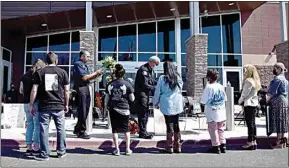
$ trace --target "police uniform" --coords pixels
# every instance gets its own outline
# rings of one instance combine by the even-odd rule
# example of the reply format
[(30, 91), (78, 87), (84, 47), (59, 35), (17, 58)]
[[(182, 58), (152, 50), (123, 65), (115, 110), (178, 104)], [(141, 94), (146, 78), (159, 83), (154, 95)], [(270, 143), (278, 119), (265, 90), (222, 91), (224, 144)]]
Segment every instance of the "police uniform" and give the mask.
[(135, 99), (136, 97), (135, 103), (136, 111), (138, 111), (138, 120), (140, 129), (139, 133), (140, 137), (144, 137), (149, 136), (148, 131), (147, 133), (146, 126), (148, 121), (149, 109), (149, 96), (153, 95), (155, 88), (156, 82), (153, 78), (153, 71), (147, 62), (146, 64), (142, 65), (137, 72), (135, 82)]
[(88, 75), (89, 75), (89, 71), (87, 65), (83, 62), (80, 60), (76, 62), (75, 63), (73, 69), (73, 75), (74, 85), (74, 89), (76, 90), (78, 97), (78, 120), (76, 125), (74, 129), (74, 133), (78, 135), (78, 137), (84, 136), (88, 136), (86, 134), (86, 121), (89, 111), (91, 99), (89, 88), (90, 81), (89, 83), (88, 79), (87, 81), (82, 80), (82, 77)]

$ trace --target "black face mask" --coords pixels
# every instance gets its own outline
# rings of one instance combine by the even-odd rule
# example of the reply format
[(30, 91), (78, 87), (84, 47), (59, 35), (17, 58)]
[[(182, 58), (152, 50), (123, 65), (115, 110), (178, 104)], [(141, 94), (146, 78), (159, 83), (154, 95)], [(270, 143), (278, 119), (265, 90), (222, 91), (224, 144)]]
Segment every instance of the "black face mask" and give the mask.
[(277, 70), (274, 69), (273, 72), (274, 75), (277, 75)]

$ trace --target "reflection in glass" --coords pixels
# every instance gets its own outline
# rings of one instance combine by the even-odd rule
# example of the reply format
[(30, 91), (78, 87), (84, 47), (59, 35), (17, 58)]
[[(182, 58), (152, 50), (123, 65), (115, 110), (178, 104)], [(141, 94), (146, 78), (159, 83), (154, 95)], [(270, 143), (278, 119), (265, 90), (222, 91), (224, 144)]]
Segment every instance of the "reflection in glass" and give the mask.
[(161, 62), (169, 61), (174, 62), (175, 62), (175, 54), (158, 54), (158, 58), (159, 57)]
[(212, 69), (216, 69), (219, 73), (219, 78), (218, 82), (221, 84), (223, 84), (223, 75), (222, 71), (223, 73), (222, 68), (212, 68), (208, 67), (208, 71), (210, 69), (211, 70)]
[(183, 86), (183, 90), (186, 90), (187, 82), (187, 77), (186, 76), (187, 72), (187, 68), (183, 67), (182, 68), (182, 74)]
[(58, 65), (69, 65), (69, 53), (56, 53), (54, 54), (58, 55)]
[(46, 53), (27, 53), (26, 56), (26, 65), (33, 65), (36, 60), (39, 59), (43, 59), (41, 60), (46, 61)]
[(186, 54), (181, 54), (181, 64), (182, 66), (186, 66)]
[(224, 66), (242, 66), (242, 56), (240, 55), (224, 55), (223, 57), (224, 61), (223, 59), (224, 63)]
[(202, 17), (202, 33), (207, 33), (208, 35), (208, 53), (221, 53), (221, 35), (220, 16), (210, 16), (208, 17)]
[(118, 53), (118, 61), (136, 61), (136, 53)]
[(222, 66), (222, 56), (220, 55), (212, 55), (208, 54), (208, 66)]
[(79, 59), (80, 61), (80, 54), (78, 53), (71, 53), (71, 65), (75, 65), (73, 64), (78, 61)]
[(185, 41), (190, 37), (190, 20), (188, 19), (182, 19), (181, 22), (181, 52), (183, 53), (187, 52), (186, 51)]
[(49, 50), (52, 51), (70, 51), (70, 33), (62, 33), (64, 34), (60, 34), (50, 35), (49, 38)]
[(99, 41), (98, 47), (99, 51), (112, 51), (116, 52), (117, 42), (117, 28), (115, 27), (111, 27), (109, 28), (103, 28), (99, 29), (99, 37), (98, 41)]
[(41, 36), (39, 37), (27, 38), (27, 51), (43, 51), (47, 52), (48, 38), (48, 36)]
[(156, 24), (154, 21), (153, 23), (149, 23), (141, 24), (138, 25), (138, 51), (141, 52), (155, 52), (156, 50)]
[(74, 51), (79, 51), (80, 49), (80, 35), (78, 31), (76, 32), (72, 32), (71, 50)]
[(136, 25), (128, 25), (126, 26), (120, 26), (119, 29), (118, 46), (118, 51), (119, 51), (136, 52)]
[(146, 62), (150, 60), (148, 59), (152, 56), (157, 55), (154, 53), (139, 53), (138, 56), (138, 61)]
[(104, 60), (103, 59), (107, 56), (112, 56), (116, 61), (116, 58), (117, 54), (115, 53), (99, 53), (98, 56), (98, 61)]
[(170, 20), (172, 21), (164, 21), (158, 22), (158, 52), (175, 52), (175, 27), (174, 20)]
[(241, 44), (240, 25), (240, 21), (239, 14), (231, 14), (229, 15), (222, 15), (222, 23), (223, 41), (223, 52), (226, 53), (241, 53)]

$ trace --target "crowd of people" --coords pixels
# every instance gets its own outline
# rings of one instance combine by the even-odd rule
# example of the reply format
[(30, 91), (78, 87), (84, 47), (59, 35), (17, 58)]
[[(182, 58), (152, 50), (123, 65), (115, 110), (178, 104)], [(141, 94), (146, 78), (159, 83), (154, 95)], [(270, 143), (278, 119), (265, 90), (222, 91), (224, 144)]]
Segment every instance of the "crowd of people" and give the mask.
[[(160, 59), (156, 56), (151, 56), (147, 63), (141, 66), (137, 72), (134, 87), (125, 78), (125, 68), (120, 64), (116, 64), (113, 73), (113, 79), (107, 85), (105, 93), (105, 107), (109, 112), (112, 130), (112, 135), (115, 147), (113, 154), (119, 157), (120, 153), (118, 138), (118, 133), (125, 133), (126, 147), (125, 155), (131, 155), (130, 143), (129, 118), (132, 104), (136, 109), (138, 117), (139, 131), (139, 138), (152, 139), (154, 135), (147, 131), (147, 126), (149, 111), (149, 98), (153, 95), (153, 107), (159, 109), (163, 113), (167, 130), (165, 153), (181, 153), (181, 135), (179, 125), (179, 116), (183, 111), (183, 97), (182, 93), (183, 81), (174, 64), (170, 61), (164, 62), (163, 67), (164, 73), (156, 81), (153, 76), (153, 69), (160, 64)], [(27, 154), (34, 155), (36, 160), (48, 160), (50, 151), (48, 142), (49, 136), (49, 129), (50, 117), (54, 120), (57, 131), (57, 154), (59, 158), (66, 156), (66, 143), (65, 122), (64, 113), (68, 112), (69, 98), (69, 80), (67, 72), (57, 66), (58, 62), (58, 57), (54, 52), (49, 52), (46, 59), (46, 63), (42, 60), (38, 59), (30, 70), (22, 77), (19, 91), (24, 97), (25, 109), (27, 121), (26, 141), (27, 147)], [(226, 153), (226, 140), (224, 132), (226, 123), (226, 111), (225, 104), (227, 97), (223, 85), (218, 83), (219, 75), (218, 70), (207, 70), (207, 77), (208, 81), (199, 102), (205, 107), (204, 110), (208, 124), (208, 131), (210, 135), (212, 147), (208, 152), (213, 153)], [(263, 103), (269, 105), (269, 113), (270, 117), (269, 126), (271, 133), (277, 133), (277, 138), (276, 143), (272, 144), (272, 148), (284, 148), (287, 143), (287, 139), (283, 135), (288, 132), (288, 82), (284, 74), (287, 70), (282, 63), (275, 63), (273, 73), (275, 77), (271, 82)], [(78, 138), (89, 139), (90, 137), (86, 132), (86, 120), (89, 112), (91, 97), (89, 89), (90, 81), (102, 75), (104, 71), (100, 69), (90, 74), (86, 63), (90, 54), (88, 51), (81, 51), (79, 60), (74, 65), (73, 70), (74, 90), (76, 90), (78, 97), (78, 120), (73, 132)], [(238, 103), (244, 107), (245, 118), (248, 129), (248, 142), (242, 147), (247, 150), (255, 150), (257, 147), (257, 136), (255, 118), (258, 112), (259, 101), (258, 94), (262, 90), (266, 92), (262, 87), (256, 67), (252, 65), (244, 65), (244, 78), (241, 96)]]

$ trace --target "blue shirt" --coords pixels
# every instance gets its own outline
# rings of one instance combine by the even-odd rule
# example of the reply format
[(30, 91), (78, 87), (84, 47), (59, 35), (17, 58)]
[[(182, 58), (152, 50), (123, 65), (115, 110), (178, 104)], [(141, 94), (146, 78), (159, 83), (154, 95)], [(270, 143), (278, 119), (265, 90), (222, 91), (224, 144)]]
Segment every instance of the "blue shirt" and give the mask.
[(270, 82), (269, 91), (268, 91), (272, 98), (273, 97), (277, 97), (281, 95), (286, 96), (288, 95), (288, 81), (285, 77), (284, 74), (281, 74), (277, 76)]
[(160, 111), (165, 115), (175, 115), (183, 112), (183, 101), (182, 92), (183, 82), (181, 78), (179, 76), (178, 80), (178, 84), (180, 87), (179, 89), (178, 85), (174, 90), (170, 89), (169, 85), (165, 80), (164, 75), (161, 75), (158, 81), (154, 95), (153, 104), (156, 105), (160, 104)]
[(89, 81), (84, 81), (83, 82), (82, 77), (89, 74), (89, 71), (87, 65), (80, 60), (76, 62), (75, 63), (73, 69), (73, 74), (74, 86), (78, 87), (87, 86), (89, 83)]

